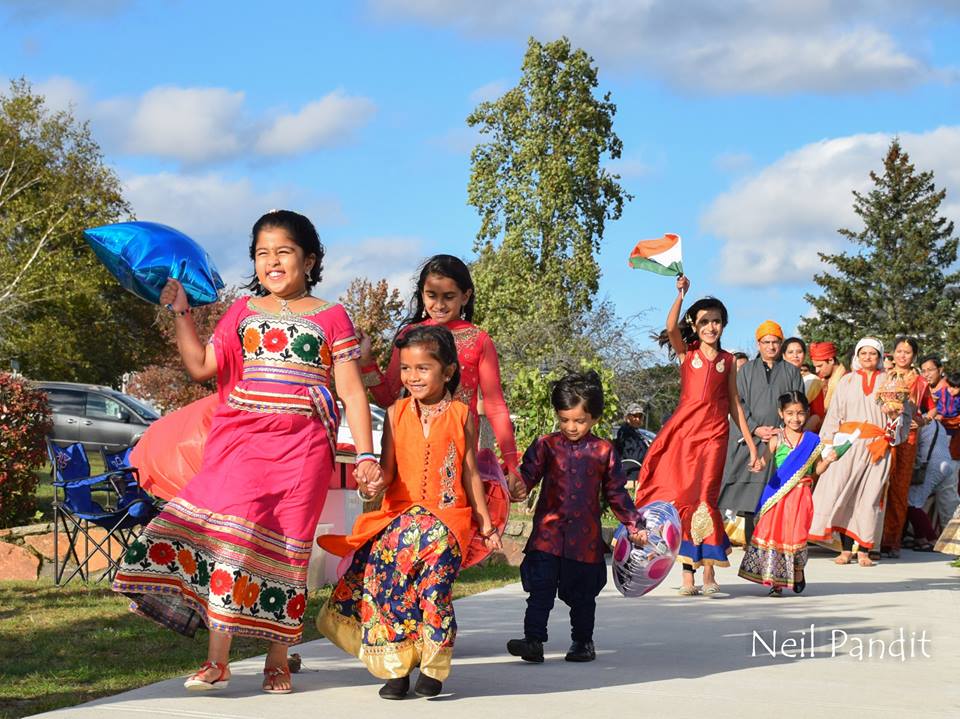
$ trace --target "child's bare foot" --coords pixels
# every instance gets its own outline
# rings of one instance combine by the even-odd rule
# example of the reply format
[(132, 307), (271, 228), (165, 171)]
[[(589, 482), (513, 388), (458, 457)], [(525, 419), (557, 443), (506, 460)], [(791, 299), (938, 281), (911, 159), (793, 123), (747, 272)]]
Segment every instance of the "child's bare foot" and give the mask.
[(850, 563), (852, 559), (852, 551), (843, 551), (835, 558), (834, 562), (839, 565), (845, 565)]

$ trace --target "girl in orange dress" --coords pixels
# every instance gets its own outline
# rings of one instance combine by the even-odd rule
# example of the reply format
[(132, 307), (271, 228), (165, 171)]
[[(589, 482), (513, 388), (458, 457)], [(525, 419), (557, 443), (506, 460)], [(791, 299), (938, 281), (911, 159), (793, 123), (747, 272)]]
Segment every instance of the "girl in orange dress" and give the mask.
[(728, 416), (740, 426), (749, 449), (751, 472), (763, 467), (749, 430), (736, 386), (736, 364), (733, 355), (721, 349), (720, 338), (728, 319), (726, 307), (716, 298), (705, 298), (693, 304), (679, 322), (682, 300), (690, 281), (682, 276), (677, 279), (678, 296), (668, 314), (666, 330), (661, 342), (668, 342), (680, 361), (681, 391), (679, 404), (650, 447), (639, 475), (635, 502), (638, 507), (660, 500), (672, 502), (679, 512), (682, 526), (682, 542), (678, 558), (683, 564), (683, 585), (679, 593), (688, 596), (700, 593), (694, 583), (695, 569), (704, 566), (703, 594), (712, 595), (719, 591), (713, 566), (729, 566), (727, 556), (732, 550), (717, 505), (722, 482), (729, 432)]
[(436, 696), (449, 673), (456, 630), (452, 591), (467, 546), (478, 531), (490, 550), (502, 547), (488, 512), (476, 460), (476, 427), (467, 406), (451, 397), (460, 379), (456, 347), (452, 333), (442, 326), (423, 326), (412, 329), (397, 340), (400, 377), (410, 396), (397, 401), (388, 410), (381, 457), (383, 480), (368, 481), (358, 478), (361, 496), (366, 500), (386, 489), (381, 509), (360, 515), (350, 536), (322, 536), (318, 541), (326, 551), (343, 556), (353, 552), (352, 561), (316, 620), (324, 635), (343, 650), (359, 657), (374, 676), (388, 680), (379, 693), (385, 699), (402, 699), (409, 690), (409, 675), (417, 665), (421, 671), (414, 691), (421, 696)]

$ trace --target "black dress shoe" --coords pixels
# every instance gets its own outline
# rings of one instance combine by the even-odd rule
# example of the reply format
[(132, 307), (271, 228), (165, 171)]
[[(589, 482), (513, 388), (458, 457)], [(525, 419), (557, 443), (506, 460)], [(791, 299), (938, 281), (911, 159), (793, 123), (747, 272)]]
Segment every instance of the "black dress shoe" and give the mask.
[(544, 662), (543, 643), (539, 640), (528, 638), (523, 639), (512, 639), (507, 642), (507, 650), (511, 655), (520, 657), (525, 661), (536, 663)]
[(406, 677), (389, 679), (379, 691), (379, 696), (385, 699), (396, 700), (405, 698), (409, 690), (410, 684), (409, 676), (404, 676)]
[(423, 697), (434, 697), (440, 694), (442, 690), (442, 682), (426, 675), (421, 672), (416, 683), (414, 690), (417, 695)]
[(574, 641), (569, 650), (565, 656), (565, 660), (571, 662), (589, 662), (596, 659), (595, 647), (593, 641), (582, 642)]
[(803, 592), (806, 586), (805, 578), (795, 582), (793, 590), (797, 595)]

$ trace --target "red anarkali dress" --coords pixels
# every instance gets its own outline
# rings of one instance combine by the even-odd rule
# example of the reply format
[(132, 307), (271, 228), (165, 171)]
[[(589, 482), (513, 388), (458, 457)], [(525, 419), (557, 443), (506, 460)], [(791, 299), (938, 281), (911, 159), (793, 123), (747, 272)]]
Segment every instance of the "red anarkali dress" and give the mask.
[(729, 353), (721, 350), (712, 362), (701, 352), (698, 341), (689, 345), (680, 369), (681, 389), (679, 404), (650, 447), (638, 477), (636, 504), (638, 508), (657, 500), (672, 502), (680, 514), (683, 533), (678, 560), (696, 567), (707, 564), (729, 566), (727, 555), (732, 551), (718, 508), (729, 433), (729, 373), (735, 369), (735, 358)]

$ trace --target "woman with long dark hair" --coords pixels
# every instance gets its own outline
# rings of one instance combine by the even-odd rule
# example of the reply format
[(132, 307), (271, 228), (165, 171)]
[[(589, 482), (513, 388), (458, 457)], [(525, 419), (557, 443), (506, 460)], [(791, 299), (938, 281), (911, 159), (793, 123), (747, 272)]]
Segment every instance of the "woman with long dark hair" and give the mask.
[(641, 506), (657, 500), (672, 501), (681, 516), (682, 542), (678, 559), (683, 563), (683, 585), (679, 593), (687, 596), (699, 593), (694, 581), (696, 568), (704, 566), (703, 594), (712, 595), (719, 591), (714, 566), (729, 566), (728, 555), (731, 549), (717, 505), (722, 481), (729, 433), (729, 417), (742, 429), (750, 454), (750, 469), (756, 471), (762, 467), (739, 397), (736, 384), (736, 363), (732, 354), (721, 349), (720, 338), (728, 320), (727, 310), (719, 299), (708, 297), (695, 302), (680, 319), (682, 299), (690, 284), (686, 276), (677, 279), (678, 295), (668, 314), (665, 332), (661, 334), (661, 344), (668, 344), (680, 362), (681, 392), (678, 407), (660, 431), (648, 451), (637, 481), (636, 505)]
[[(460, 384), (453, 397), (468, 406), (474, 422), (478, 422), (478, 394), (482, 394), (484, 413), (493, 428), (502, 459), (509, 473), (517, 477), (518, 458), (513, 428), (501, 386), (499, 361), (495, 346), (487, 333), (472, 324), (475, 300), (474, 285), (466, 264), (454, 255), (439, 254), (428, 259), (421, 268), (416, 289), (410, 302), (410, 311), (401, 324), (396, 338), (402, 338), (412, 327), (436, 325), (447, 327), (453, 334), (456, 343), (461, 374)], [(401, 390), (399, 351), (395, 347), (385, 374), (380, 370), (373, 358), (369, 339), (361, 331), (361, 366), (364, 382), (378, 405), (385, 408), (390, 406), (399, 398)]]

